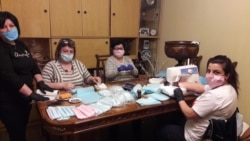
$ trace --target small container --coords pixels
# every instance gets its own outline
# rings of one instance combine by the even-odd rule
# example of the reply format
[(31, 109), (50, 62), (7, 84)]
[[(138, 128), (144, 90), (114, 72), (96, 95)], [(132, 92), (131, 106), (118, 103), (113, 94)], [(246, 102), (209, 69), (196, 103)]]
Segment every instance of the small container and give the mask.
[(77, 103), (81, 102), (81, 99), (79, 98), (70, 98), (69, 101), (71, 103)]
[(142, 94), (141, 96), (141, 90), (137, 90), (137, 97), (138, 99), (141, 98)]

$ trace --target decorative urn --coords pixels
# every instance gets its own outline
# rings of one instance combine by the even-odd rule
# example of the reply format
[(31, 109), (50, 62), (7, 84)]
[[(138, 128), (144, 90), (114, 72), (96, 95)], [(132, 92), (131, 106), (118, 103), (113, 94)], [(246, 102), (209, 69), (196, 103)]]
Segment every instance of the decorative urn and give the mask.
[(176, 59), (178, 62), (179, 63), (175, 65), (178, 66), (184, 65), (184, 61), (190, 58), (196, 57), (199, 51), (199, 42), (195, 41), (166, 41), (165, 44), (165, 53), (167, 57)]

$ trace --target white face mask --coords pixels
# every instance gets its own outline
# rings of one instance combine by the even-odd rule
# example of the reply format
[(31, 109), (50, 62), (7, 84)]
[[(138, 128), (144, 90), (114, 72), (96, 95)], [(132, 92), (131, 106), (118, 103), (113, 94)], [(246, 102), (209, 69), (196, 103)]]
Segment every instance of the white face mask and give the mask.
[(63, 61), (67, 62), (71, 62), (73, 59), (74, 55), (73, 54), (69, 54), (61, 53), (60, 56)]
[(119, 58), (123, 57), (123, 56), (125, 52), (124, 50), (113, 50), (113, 53), (115, 57)]

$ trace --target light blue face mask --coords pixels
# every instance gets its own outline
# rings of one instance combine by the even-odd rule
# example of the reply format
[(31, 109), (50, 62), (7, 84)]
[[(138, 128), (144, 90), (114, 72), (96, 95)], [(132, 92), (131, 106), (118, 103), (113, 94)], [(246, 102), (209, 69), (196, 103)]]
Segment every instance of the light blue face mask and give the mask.
[(17, 39), (18, 37), (18, 31), (16, 27), (14, 27), (11, 31), (5, 32), (2, 33), (3, 37), (7, 39), (9, 41), (13, 41)]
[(63, 61), (68, 62), (72, 61), (73, 57), (73, 54), (69, 54), (61, 53), (60, 56)]

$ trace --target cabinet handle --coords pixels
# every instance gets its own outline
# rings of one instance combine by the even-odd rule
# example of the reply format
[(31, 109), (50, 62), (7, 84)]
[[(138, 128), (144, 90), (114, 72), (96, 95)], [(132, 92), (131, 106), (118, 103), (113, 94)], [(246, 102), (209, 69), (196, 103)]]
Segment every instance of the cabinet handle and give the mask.
[(87, 11), (84, 11), (84, 14), (87, 14)]
[(47, 13), (47, 9), (44, 9), (44, 13)]
[(78, 10), (77, 12), (79, 15), (80, 11), (80, 10)]
[(54, 45), (57, 45), (57, 42), (54, 42)]
[(117, 14), (113, 13), (112, 15), (115, 16)]
[(106, 41), (105, 44), (108, 44), (108, 41)]

